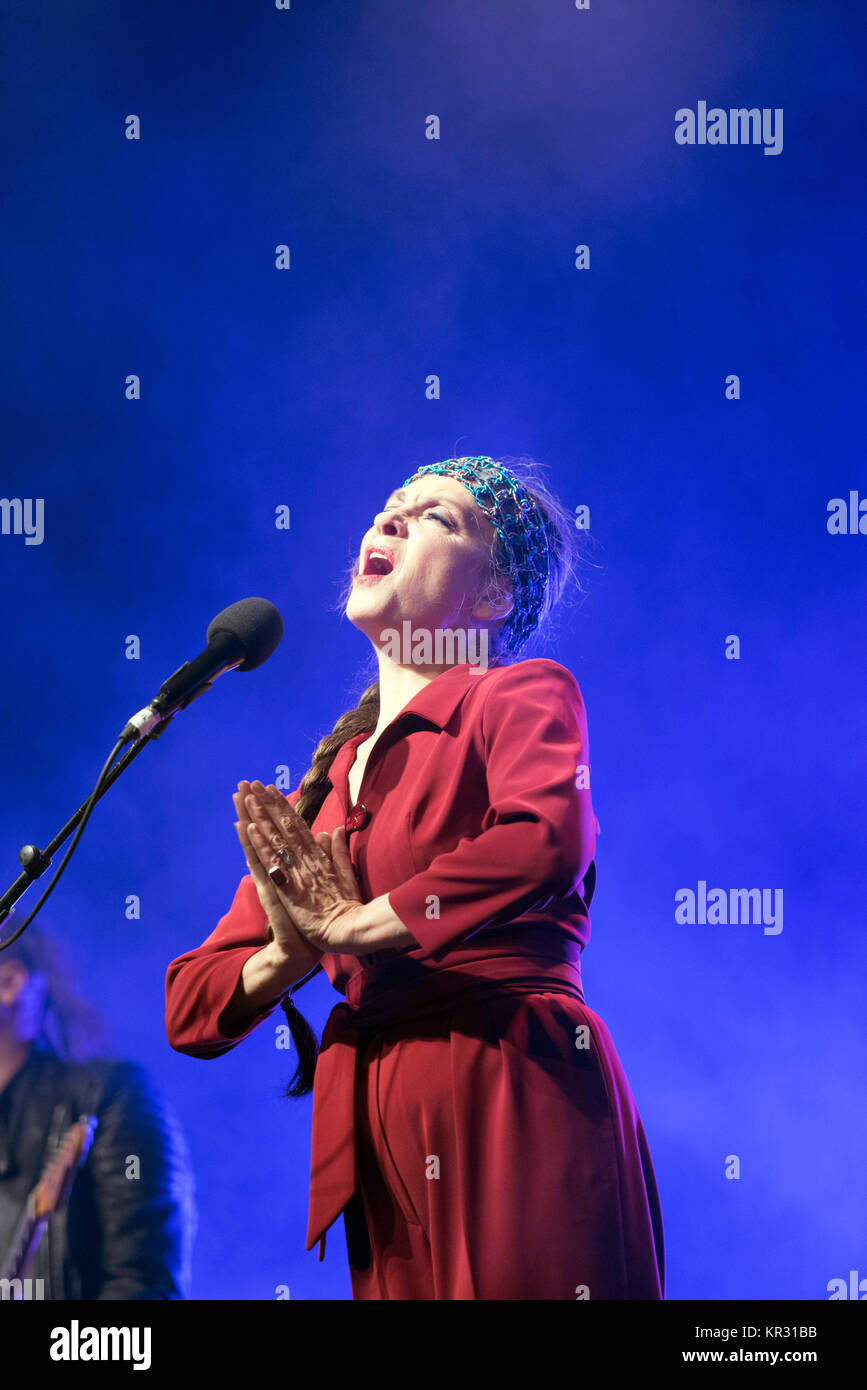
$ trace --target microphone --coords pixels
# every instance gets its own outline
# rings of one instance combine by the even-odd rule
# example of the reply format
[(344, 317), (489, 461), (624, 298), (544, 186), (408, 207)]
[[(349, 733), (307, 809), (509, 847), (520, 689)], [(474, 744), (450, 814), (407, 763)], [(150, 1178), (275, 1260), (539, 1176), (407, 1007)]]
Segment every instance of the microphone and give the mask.
[(228, 670), (251, 671), (264, 663), (278, 646), (283, 634), (283, 622), (279, 610), (265, 598), (250, 597), (230, 605), (211, 621), (206, 634), (208, 646), (191, 662), (186, 662), (163, 683), (157, 696), (144, 708), (132, 716), (119, 735), (119, 744), (125, 744), (145, 736), (158, 724), (189, 704), (211, 686), (216, 678)]

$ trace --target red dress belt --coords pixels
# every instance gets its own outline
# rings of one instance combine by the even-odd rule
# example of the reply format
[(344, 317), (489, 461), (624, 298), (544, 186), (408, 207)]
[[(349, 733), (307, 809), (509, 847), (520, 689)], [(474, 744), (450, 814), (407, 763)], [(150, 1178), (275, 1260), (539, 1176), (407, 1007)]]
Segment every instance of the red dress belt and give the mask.
[(391, 1024), (400, 1024), (440, 1012), (444, 1007), (497, 995), (557, 991), (584, 1001), (579, 962), (581, 947), (564, 936), (551, 942), (539, 940), (533, 953), (509, 951), (463, 960), (451, 953), (449, 966), (418, 962), (405, 956), (377, 964), (376, 970), (366, 969), (350, 978), (346, 1002), (336, 1005), (326, 1021), (314, 1076), (310, 1190), (306, 1250), (319, 1241), (319, 1260), (324, 1259), (325, 1233), (356, 1191), (355, 1130), (355, 1093), (358, 1056), (371, 1038)]

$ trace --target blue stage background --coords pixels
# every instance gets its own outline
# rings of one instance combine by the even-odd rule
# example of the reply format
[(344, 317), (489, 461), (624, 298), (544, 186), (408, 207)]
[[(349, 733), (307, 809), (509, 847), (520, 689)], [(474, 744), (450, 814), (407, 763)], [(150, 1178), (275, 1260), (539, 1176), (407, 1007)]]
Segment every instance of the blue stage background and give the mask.
[[(141, 1061), (177, 1109), (194, 1155), (200, 1214), (192, 1294), (201, 1299), (350, 1298), (342, 1222), (331, 1230), (324, 1264), (304, 1248), (312, 1101), (279, 1098), (295, 1057), (274, 1048), (276, 1017), (228, 1055), (207, 1063), (171, 1051), (163, 1027), (165, 966), (211, 933), (245, 871), (230, 798), (239, 778), (301, 781), (315, 743), (367, 683), (368, 644), (334, 608), (345, 570), (386, 494), (419, 465), (457, 453), (538, 458), (570, 510), (587, 504), (593, 545), (585, 592), (545, 652), (573, 670), (586, 697), (599, 840), (592, 940), (582, 963), (588, 1004), (610, 1025), (647, 1129), (664, 1211), (669, 1299), (827, 1298), (829, 1280), (867, 1274), (864, 1008), (867, 534), (829, 535), (828, 502), (867, 486), (864, 464), (864, 15), (851, 3), (621, 3), (334, 3), (28, 4), (15, 0), (4, 19), (6, 366), (2, 378), (5, 498), (44, 499), (44, 538), (0, 535), (4, 647), (0, 876), (7, 885), (23, 842), (45, 843), (88, 793), (120, 727), (204, 641), (208, 620), (235, 599), (262, 594), (282, 609), (287, 631), (274, 657), (256, 673), (228, 676), (176, 720), (102, 801), (41, 919), (67, 937), (80, 981), (110, 1019), (117, 1055)], [(709, 106), (784, 109), (784, 148), (677, 144), (675, 110)], [(782, 888), (784, 926), (678, 924), (675, 892), (711, 886)], [(322, 975), (298, 997), (318, 1032), (338, 997)], [(126, 919), (127, 895), (140, 897), (140, 920)], [(728, 635), (740, 636), (740, 660), (726, 659)], [(740, 377), (740, 399), (725, 398), (728, 375)]]

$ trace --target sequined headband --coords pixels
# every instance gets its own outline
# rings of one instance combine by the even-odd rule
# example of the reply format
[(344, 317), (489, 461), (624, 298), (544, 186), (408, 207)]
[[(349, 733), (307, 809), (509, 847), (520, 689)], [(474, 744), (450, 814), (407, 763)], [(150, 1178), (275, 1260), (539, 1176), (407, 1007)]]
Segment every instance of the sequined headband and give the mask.
[(489, 518), (503, 546), (512, 582), (514, 608), (503, 630), (510, 650), (518, 650), (537, 625), (545, 597), (549, 565), (548, 532), (535, 501), (517, 476), (487, 456), (464, 456), (421, 467), (403, 483), (404, 489), (419, 476), (429, 473), (454, 477), (466, 487), (483, 513)]

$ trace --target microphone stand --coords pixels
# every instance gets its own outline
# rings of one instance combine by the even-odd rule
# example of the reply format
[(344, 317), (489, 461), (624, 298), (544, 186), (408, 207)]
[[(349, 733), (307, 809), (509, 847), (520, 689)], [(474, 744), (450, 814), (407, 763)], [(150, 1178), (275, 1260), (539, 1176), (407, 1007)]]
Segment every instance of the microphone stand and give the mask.
[[(44, 851), (31, 844), (23, 846), (18, 856), (24, 870), (0, 898), (0, 926), (6, 920), (13, 905), (27, 889), (50, 865), (52, 857), (80, 822), (89, 805), (95, 805), (150, 741), (160, 737), (178, 712), (210, 686), (210, 682), (189, 695), (185, 702), (166, 716), (150, 731), (142, 734), (113, 767), (101, 779), (99, 790), (82, 803), (67, 823), (49, 843)], [(308, 974), (293, 985), (289, 995), (290, 1006), (292, 1002), (292, 991), (297, 990), (323, 969), (320, 960)]]
[(141, 752), (149, 741), (160, 736), (178, 711), (176, 710), (163, 718), (157, 726), (134, 743), (102, 779), (102, 785), (95, 797), (91, 794), (79, 807), (71, 818), (47, 845), (44, 851), (31, 844), (23, 846), (18, 856), (24, 870), (0, 897), (0, 925), (7, 918), (12, 907), (34, 881), (39, 878), (50, 865), (52, 857), (80, 822), (89, 804), (96, 804)]

